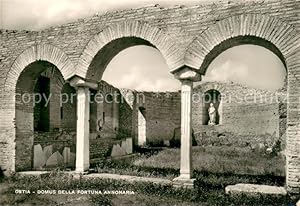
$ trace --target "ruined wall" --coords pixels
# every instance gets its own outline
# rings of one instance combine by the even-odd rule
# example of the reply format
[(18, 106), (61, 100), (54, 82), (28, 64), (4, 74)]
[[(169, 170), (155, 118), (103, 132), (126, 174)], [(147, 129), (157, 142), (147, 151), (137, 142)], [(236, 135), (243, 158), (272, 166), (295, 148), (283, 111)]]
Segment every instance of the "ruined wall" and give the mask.
[(147, 143), (159, 141), (164, 140), (169, 140), (173, 137), (174, 129), (180, 127), (180, 115), (181, 111), (180, 109), (181, 105), (180, 98), (180, 92), (137, 92), (138, 100), (136, 107), (136, 110), (141, 107), (144, 109), (144, 114), (146, 121), (146, 133)]
[(61, 129), (63, 130), (72, 131), (76, 131), (77, 109), (77, 105), (76, 92), (75, 88), (71, 87), (68, 83), (63, 86), (62, 91), (61, 119)]
[[(203, 83), (195, 88), (194, 92), (193, 111), (192, 115), (193, 121), (193, 128), (196, 133), (206, 132), (209, 130), (214, 130), (219, 133), (226, 132), (232, 133), (234, 135), (227, 135), (227, 138), (239, 138), (238, 142), (251, 142), (262, 143), (267, 142), (270, 144), (277, 139), (281, 138), (284, 133), (285, 135), (286, 125), (286, 105), (282, 101), (283, 93), (279, 92), (278, 93), (265, 91), (257, 89), (244, 87), (236, 84), (228, 83), (222, 83), (211, 82), (207, 83)], [(212, 126), (204, 125), (202, 119), (205, 114), (203, 110), (203, 100), (202, 95), (207, 91), (213, 89), (218, 90), (221, 94), (221, 103), (218, 111), (222, 119), (219, 125)]]
[(134, 95), (135, 95), (132, 90), (126, 89), (120, 89), (121, 99), (119, 106), (119, 136), (122, 138), (131, 137), (129, 136), (134, 136), (135, 133), (134, 130), (133, 122), (135, 122), (135, 118), (133, 109), (134, 103)]
[[(222, 34), (229, 33), (233, 36), (246, 35), (249, 31), (264, 39), (271, 39), (275, 45), (280, 45), (283, 53), (287, 59), (289, 86), (289, 92), (297, 99), (300, 94), (298, 77), (299, 73), (299, 39), (300, 21), (299, 16), (300, 0), (251, 0), (245, 1), (239, 0), (209, 1), (201, 2), (196, 6), (176, 6), (168, 8), (163, 8), (158, 5), (121, 11), (109, 12), (97, 15), (76, 21), (38, 31), (22, 31), (0, 30), (0, 91), (2, 96), (0, 100), (0, 114), (1, 118), (0, 127), (1, 156), (0, 161), (0, 166), (11, 171), (15, 171), (15, 145), (16, 131), (15, 126), (16, 110), (14, 94), (16, 89), (14, 81), (28, 62), (37, 60), (40, 56), (59, 65), (59, 69), (64, 72), (66, 77), (70, 77), (69, 75), (73, 70), (82, 74), (80, 63), (84, 62), (85, 58), (90, 58), (89, 53), (85, 53), (82, 61), (78, 61), (89, 41), (97, 34), (101, 32), (108, 26), (125, 22), (134, 21), (131, 27), (123, 26), (117, 26), (107, 32), (108, 36), (127, 33), (127, 29), (132, 30), (138, 28), (138, 37), (149, 36), (157, 42), (160, 42), (160, 48), (164, 48), (164, 44), (175, 42), (177, 47), (172, 49), (179, 59), (172, 59), (175, 63), (184, 60), (184, 52), (194, 39), (207, 31), (212, 27), (218, 25), (217, 31), (221, 31), (216, 35), (212, 34), (202, 38), (199, 42), (206, 46), (204, 50), (201, 46), (196, 52), (208, 53), (213, 47), (207, 46), (224, 40)], [(300, 156), (296, 146), (299, 142), (297, 135), (299, 131), (299, 103), (295, 101), (289, 105), (289, 128), (290, 155), (287, 161), (291, 166), (287, 169), (292, 172), (287, 179), (293, 184), (288, 187), (299, 188), (298, 173)], [(283, 34), (294, 29), (296, 33), (288, 38), (282, 38)], [(285, 23), (278, 25), (278, 30), (269, 30), (270, 27), (278, 24), (273, 24), (277, 20)], [(237, 19), (231, 19), (223, 24), (217, 24), (235, 15)], [(15, 62), (22, 53), (24, 58)], [(260, 29), (252, 31), (258, 24)], [(166, 37), (170, 38), (170, 41), (165, 41)], [(161, 35), (164, 38), (155, 39)], [(93, 43), (99, 43), (96, 39)], [(114, 54), (114, 48), (110, 54)]]

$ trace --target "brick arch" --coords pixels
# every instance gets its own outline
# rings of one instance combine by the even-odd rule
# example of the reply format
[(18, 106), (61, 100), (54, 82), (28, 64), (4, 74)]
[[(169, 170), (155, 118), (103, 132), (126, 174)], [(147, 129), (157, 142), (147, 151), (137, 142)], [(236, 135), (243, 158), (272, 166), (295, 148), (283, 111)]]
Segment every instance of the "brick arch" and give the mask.
[(216, 82), (208, 82), (201, 85), (198, 85), (196, 88), (196, 90), (201, 91), (203, 93), (204, 93), (210, 90), (216, 90), (220, 93), (222, 94), (223, 93), (226, 91), (225, 86)]
[[(144, 22), (138, 21), (126, 21), (118, 23), (109, 26), (105, 28), (98, 34), (93, 37), (89, 42), (85, 48), (78, 62), (76, 73), (77, 75), (86, 78), (89, 68), (98, 52), (110, 43), (116, 40), (124, 38), (137, 38), (146, 41), (137, 43), (136, 45), (147, 45), (152, 46), (158, 49), (162, 54), (165, 59), (168, 66), (170, 70), (175, 70), (183, 65), (183, 56), (182, 52), (178, 51), (178, 47), (175, 42), (177, 42), (170, 38), (168, 34), (164, 33), (161, 29), (150, 25)], [(134, 42), (133, 45), (129, 45), (134, 47)], [(112, 48), (109, 49), (112, 50)]]
[[(300, 127), (300, 117), (299, 113), (300, 109), (299, 101), (300, 95), (300, 80), (299, 76), (300, 72), (300, 36), (294, 26), (282, 21), (277, 18), (259, 14), (242, 14), (244, 15), (233, 16), (219, 21), (204, 31), (190, 44), (185, 53), (184, 61), (186, 65), (198, 71), (199, 73), (204, 75), (208, 66), (217, 55), (221, 52), (231, 47), (247, 43), (263, 46), (275, 53), (284, 63), (287, 69), (288, 89), (288, 109), (287, 124), (286, 147), (286, 187), (288, 192), (299, 192), (300, 184), (299, 176), (300, 164), (300, 151), (299, 147), (300, 143), (300, 137), (299, 133)], [(245, 38), (251, 40), (243, 42)], [(237, 39), (242, 42), (235, 41)]]
[(207, 68), (214, 58), (227, 49), (242, 44), (253, 44), (265, 47), (273, 52), (282, 60), (285, 65), (289, 59), (294, 59), (296, 50), (300, 47), (300, 41), (296, 31), (293, 26), (279, 20), (279, 19), (265, 15), (257, 14), (242, 14), (244, 15), (233, 16), (222, 20), (209, 27), (198, 36), (193, 41), (186, 50), (184, 60), (186, 65), (197, 70), (202, 74), (205, 74)]
[(75, 68), (73, 64), (67, 55), (61, 50), (51, 45), (45, 44), (33, 46), (23, 51), (17, 58), (12, 65), (10, 69), (7, 74), (4, 85), (5, 89), (15, 89), (17, 81), (23, 70), (30, 64), (39, 60), (46, 61), (56, 66), (62, 75), (65, 80), (71, 77), (74, 73)]

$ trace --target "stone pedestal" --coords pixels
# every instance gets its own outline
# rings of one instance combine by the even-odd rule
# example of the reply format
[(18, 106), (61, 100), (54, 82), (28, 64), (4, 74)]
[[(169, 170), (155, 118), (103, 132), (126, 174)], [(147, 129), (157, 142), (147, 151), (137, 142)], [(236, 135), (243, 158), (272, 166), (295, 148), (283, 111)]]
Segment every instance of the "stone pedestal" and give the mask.
[(174, 179), (173, 178), (172, 184), (173, 182), (173, 187), (177, 188), (181, 188), (192, 189), (194, 188), (194, 182), (196, 179), (187, 178), (179, 176), (180, 177), (178, 177)]

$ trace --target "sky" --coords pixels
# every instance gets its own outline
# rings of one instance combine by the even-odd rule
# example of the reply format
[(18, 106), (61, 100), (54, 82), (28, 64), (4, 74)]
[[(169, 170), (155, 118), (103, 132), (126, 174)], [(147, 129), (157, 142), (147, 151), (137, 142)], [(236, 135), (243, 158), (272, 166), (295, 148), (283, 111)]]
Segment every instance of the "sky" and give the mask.
[[(181, 4), (188, 5), (192, 5), (205, 0), (186, 0), (182, 1), (178, 0), (0, 0), (0, 28), (5, 29), (15, 29), (38, 30), (51, 26), (73, 21), (77, 19), (114, 10), (139, 7), (158, 3), (163, 6), (169, 6)], [(283, 85), (283, 81), (285, 74), (285, 69), (278, 57), (268, 50), (262, 47), (249, 45), (242, 45), (227, 50), (220, 54), (212, 63), (209, 67), (202, 81), (213, 81), (236, 82), (247, 86), (265, 89), (274, 90), (279, 88)], [(175, 91), (180, 89), (180, 82), (173, 77), (170, 73), (165, 61), (160, 52), (154, 48), (145, 46), (136, 46), (124, 50), (112, 59), (103, 75), (103, 79), (117, 87), (148, 91)]]

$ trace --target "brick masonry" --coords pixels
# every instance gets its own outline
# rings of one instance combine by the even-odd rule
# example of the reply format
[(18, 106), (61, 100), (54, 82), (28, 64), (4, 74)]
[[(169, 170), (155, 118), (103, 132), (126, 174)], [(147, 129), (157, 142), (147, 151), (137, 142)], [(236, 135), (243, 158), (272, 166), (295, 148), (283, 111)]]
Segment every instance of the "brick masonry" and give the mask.
[[(218, 135), (224, 136), (226, 133), (226, 142), (231, 143), (235, 142), (238, 146), (250, 144), (254, 146), (260, 144), (266, 144), (270, 146), (277, 140), (281, 140), (284, 147), (286, 139), (286, 127), (287, 107), (285, 99), (286, 95), (286, 87), (273, 92), (247, 87), (232, 83), (206, 82), (195, 87), (193, 94), (193, 111), (192, 116), (194, 133), (198, 136), (208, 135), (212, 132), (214, 132)], [(204, 99), (208, 92), (214, 90), (220, 93), (220, 105), (214, 104), (220, 117), (220, 121), (217, 125), (213, 126), (208, 125), (208, 109), (205, 105)]]
[(15, 171), (16, 143), (16, 118), (21, 118), (16, 115), (17, 106), (15, 96), (17, 82), (22, 71), (30, 64), (38, 60), (47, 61), (57, 66), (65, 80), (76, 74), (80, 76), (99, 80), (107, 64), (118, 52), (130, 46), (143, 44), (153, 46), (160, 50), (165, 59), (171, 71), (186, 66), (190, 67), (204, 75), (210, 62), (220, 53), (226, 49), (239, 44), (250, 43), (266, 47), (279, 56), (284, 62), (287, 68), (289, 102), (287, 108), (287, 162), (286, 166), (287, 172), (287, 189), (291, 192), (299, 192), (300, 184), (300, 135), (300, 105), (298, 101), (300, 94), (300, 37), (299, 33), (300, 27), (300, 0), (249, 0), (245, 1), (239, 0), (225, 1), (208, 1), (192, 7), (178, 6), (163, 8), (158, 5), (120, 11), (110, 12), (38, 31), (23, 31), (1, 30), (0, 35), (1, 46), (0, 51), (0, 92), (1, 96), (0, 103), (0, 151), (1, 155), (0, 165), (8, 171)]

